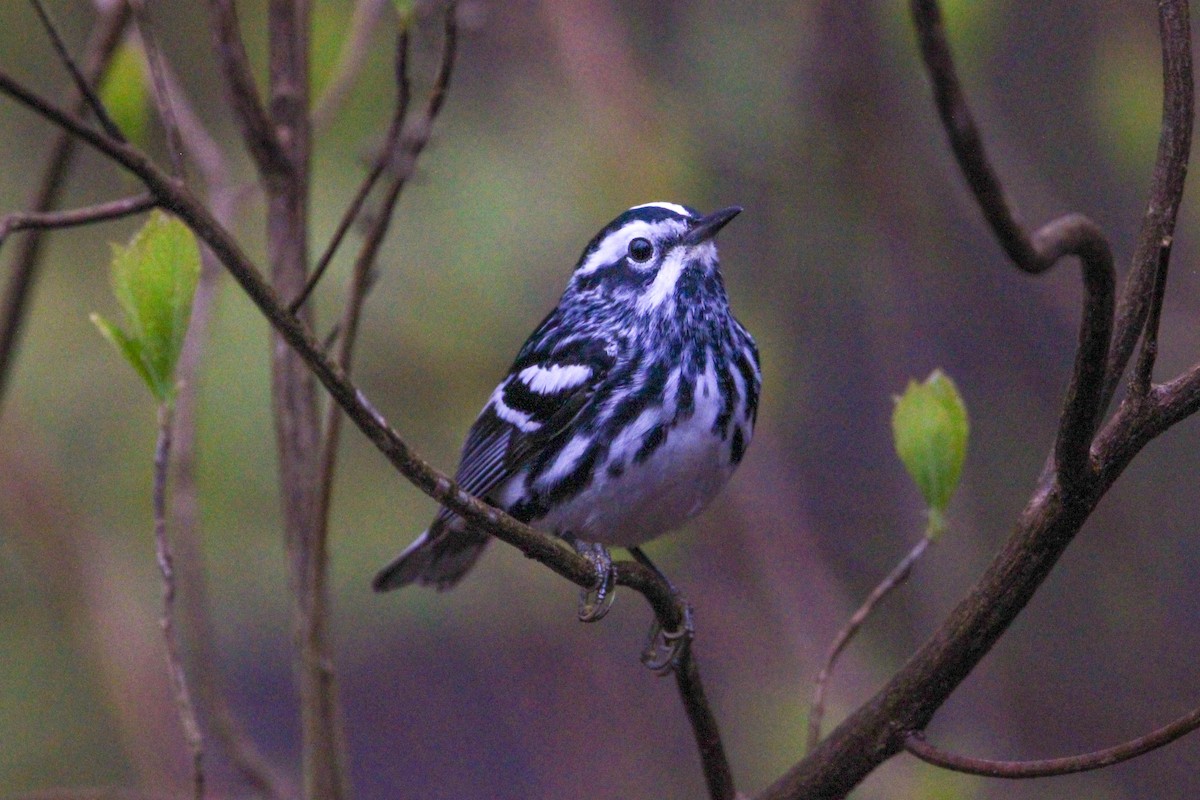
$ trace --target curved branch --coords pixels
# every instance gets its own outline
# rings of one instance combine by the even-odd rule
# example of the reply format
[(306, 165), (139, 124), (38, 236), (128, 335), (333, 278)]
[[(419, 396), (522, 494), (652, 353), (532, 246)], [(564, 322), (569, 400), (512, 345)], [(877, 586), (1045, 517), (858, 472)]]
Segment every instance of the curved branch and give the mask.
[(1081, 258), (1085, 295), (1074, 369), (1061, 413), (1054, 454), (1055, 473), (1066, 485), (1077, 485), (1089, 476), (1088, 451), (1106, 399), (1104, 391), (1113, 316), (1115, 282), (1112, 255), (1105, 236), (1093, 222), (1080, 214), (1070, 214), (1050, 222), (1029, 236), (1013, 214), (1000, 181), (987, 158), (980, 135), (960, 85), (936, 0), (912, 0), (912, 12), (916, 25), (920, 48), (933, 86), (935, 104), (956, 159), (984, 215), (1005, 252), (1018, 268), (1030, 274), (1041, 274), (1067, 254)]
[(989, 777), (1019, 779), (1059, 776), (1104, 768), (1139, 756), (1165, 746), (1200, 727), (1200, 708), (1196, 708), (1182, 717), (1154, 731), (1115, 746), (1075, 756), (1023, 761), (1001, 761), (968, 757), (942, 750), (928, 743), (921, 732), (912, 732), (905, 739), (905, 750), (925, 762), (954, 771)]

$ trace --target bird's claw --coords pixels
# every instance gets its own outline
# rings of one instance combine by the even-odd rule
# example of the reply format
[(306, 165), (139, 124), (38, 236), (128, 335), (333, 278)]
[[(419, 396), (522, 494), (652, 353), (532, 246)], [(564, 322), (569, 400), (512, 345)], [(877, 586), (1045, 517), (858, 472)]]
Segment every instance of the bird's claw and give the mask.
[(648, 637), (647, 645), (641, 656), (642, 663), (658, 675), (668, 675), (682, 664), (695, 633), (694, 623), (691, 605), (677, 596), (682, 610), (682, 619), (678, 627), (672, 630), (664, 630), (657, 618), (653, 620)]
[(603, 618), (611, 609), (615, 596), (614, 584), (615, 576), (611, 557), (604, 545), (574, 541), (576, 551), (592, 564), (596, 572), (596, 584), (590, 588), (581, 589), (578, 611), (578, 619), (583, 622), (595, 622)]

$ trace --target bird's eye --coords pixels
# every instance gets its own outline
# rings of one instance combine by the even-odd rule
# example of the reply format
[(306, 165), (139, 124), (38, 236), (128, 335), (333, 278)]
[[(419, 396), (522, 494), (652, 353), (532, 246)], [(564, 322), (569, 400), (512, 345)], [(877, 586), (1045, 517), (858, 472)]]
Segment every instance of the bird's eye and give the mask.
[(628, 250), (629, 257), (634, 261), (639, 263), (643, 263), (647, 261), (653, 256), (654, 248), (651, 242), (644, 238), (635, 238), (629, 243)]

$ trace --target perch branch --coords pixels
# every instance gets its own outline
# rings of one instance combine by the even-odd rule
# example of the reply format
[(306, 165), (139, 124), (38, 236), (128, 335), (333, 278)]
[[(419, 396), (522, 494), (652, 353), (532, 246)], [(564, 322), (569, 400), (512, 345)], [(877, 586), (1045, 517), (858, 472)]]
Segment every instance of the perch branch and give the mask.
[[(280, 336), (296, 352), (360, 431), (409, 482), (436, 501), (580, 587), (591, 587), (596, 579), (593, 565), (552, 536), (539, 532), (463, 491), (449, 476), (435, 469), (413, 452), (322, 348), (310, 329), (295, 315), (289, 312), (229, 231), (216, 220), (200, 200), (135, 148), (92, 131), (0, 70), (0, 91), (86, 143), (138, 178), (160, 201), (161, 206), (180, 217), (210, 248)], [(703, 693), (698, 672), (685, 663), (677, 676), (707, 775), (730, 774), (714, 717)], [(645, 597), (665, 630), (677, 629), (684, 616), (669, 586), (636, 562), (617, 561), (615, 582), (639, 592)]]

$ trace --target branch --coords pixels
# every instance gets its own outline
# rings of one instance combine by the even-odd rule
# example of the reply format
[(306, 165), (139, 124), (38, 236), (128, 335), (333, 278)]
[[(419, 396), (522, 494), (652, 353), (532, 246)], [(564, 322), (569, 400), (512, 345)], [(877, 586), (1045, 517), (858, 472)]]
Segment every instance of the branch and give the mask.
[[(208, 341), (221, 266), (207, 247), (201, 251), (201, 271), (192, 306), (191, 319), (177, 368), (180, 387), (175, 402), (172, 515), (176, 528), (175, 545), (177, 582), (183, 598), (184, 626), (189, 635), (197, 701), (211, 729), (213, 739), (222, 747), (236, 773), (263, 798), (277, 800), (295, 794), (259, 749), (231, 705), (222, 678), (209, 609), (208, 590), (201, 534), (196, 466), (196, 407), (202, 349)], [(227, 227), (237, 218), (238, 195), (231, 188), (232, 174), (224, 153), (200, 120), (167, 62), (162, 62), (162, 73), (171, 105), (176, 115), (182, 144), (192, 164), (198, 168), (214, 217)]]
[(184, 178), (184, 149), (178, 124), (164, 74), (163, 59), (151, 21), (146, 8), (146, 0), (127, 0), (133, 10), (135, 25), (142, 41), (152, 85), (155, 104), (159, 117), (164, 129), (168, 153), (173, 173), (180, 178)]
[(60, 59), (70, 74), (79, 95), (94, 114), (107, 135), (119, 141), (124, 141), (125, 137), (109, 115), (101, 100), (92, 89), (92, 84), (97, 81), (98, 76), (85, 75), (79, 68), (70, 53), (57, 27), (49, 15), (41, 0), (30, 0)]
[[(412, 450), (322, 348), (309, 328), (285, 308), (233, 236), (188, 189), (167, 175), (135, 148), (112, 140), (80, 124), (0, 70), (0, 91), (76, 136), (139, 178), (160, 199), (162, 207), (181, 217), (210, 248), (283, 340), (294, 350), (361, 432), (413, 485), (478, 528), (515, 547), (575, 585), (589, 589), (595, 582), (594, 565), (552, 536), (536, 530), (461, 490), (450, 477), (432, 467)], [(710, 782), (729, 772), (713, 715), (704, 696), (698, 672), (685, 660), (675, 674), (688, 712)], [(642, 593), (665, 630), (678, 629), (684, 616), (669, 586), (651, 571), (633, 561), (615, 562), (615, 583)]]
[(821, 725), (824, 713), (824, 696), (826, 686), (839, 656), (852, 640), (879, 602), (908, 579), (914, 566), (929, 546), (931, 538), (927, 535), (922, 537), (910, 551), (872, 591), (864, 602), (855, 612), (837, 635), (827, 654), (825, 663), (816, 679), (809, 713), (807, 749), (811, 750), (816, 746), (820, 738)]
[[(0, 298), (0, 405), (5, 396), (37, 269), (43, 238), (36, 232), (22, 238), (18, 244), (11, 265), (11, 275)], [(110, 61), (128, 19), (128, 9), (125, 3), (114, 3), (104, 7), (94, 25), (85, 49), (83, 72), (87, 83), (95, 83)], [(57, 203), (74, 151), (75, 139), (66, 129), (60, 129), (52, 139), (40, 179), (26, 205), (33, 212), (47, 211)], [(81, 117), (87, 105), (76, 89), (73, 99), (69, 100), (71, 117)]]
[(407, 112), (410, 96), (410, 87), (407, 71), (407, 62), (409, 41), (407, 28), (402, 28), (398, 34), (395, 58), (395, 79), (397, 86), (397, 100), (384, 144), (371, 169), (361, 183), (357, 192), (341, 218), (327, 246), (315, 266), (304, 288), (290, 305), (289, 310), (294, 314), (301, 308), (317, 284), (321, 280), (348, 231), (358, 216), (367, 198), (389, 164), (394, 161)]
[(12, 212), (0, 218), (0, 246), (12, 232), (32, 229), (37, 230), (59, 229), (118, 219), (144, 212), (154, 207), (156, 203), (155, 197), (147, 192), (136, 195), (90, 206), (60, 211), (28, 212)]
[(928, 763), (958, 772), (997, 778), (1020, 779), (1059, 776), (1104, 768), (1145, 754), (1168, 744), (1200, 727), (1200, 707), (1169, 724), (1142, 736), (1115, 746), (1081, 755), (1040, 760), (1018, 761), (1000, 761), (967, 757), (944, 751), (928, 743), (921, 732), (913, 732), (906, 737), (905, 748), (911, 754)]
[(213, 23), (214, 46), (219, 67), (223, 73), (229, 100), (242, 131), (242, 137), (259, 172), (264, 177), (278, 174), (286, 169), (286, 159), (260, 98), (240, 31), (234, 0), (207, 0)]
[(1162, 53), (1163, 97), (1161, 130), (1150, 191), (1130, 270), (1125, 282), (1117, 309), (1115, 331), (1101, 403), (1106, 406), (1113, 395), (1145, 324), (1147, 315), (1154, 302), (1152, 288), (1158, 269), (1162, 244), (1173, 239), (1178, 210), (1182, 199), (1192, 140), (1194, 109), (1194, 82), (1188, 0), (1160, 0), (1157, 4)]
[(175, 623), (175, 601), (176, 587), (172, 553), (166, 530), (166, 500), (171, 442), (172, 422), (169, 403), (160, 405), (158, 416), (158, 435), (154, 455), (153, 506), (156, 553), (162, 580), (162, 611), (160, 623), (164, 639), (169, 675), (180, 720), (191, 756), (193, 800), (203, 800), (205, 781), (203, 762), (203, 742), (187, 683)]
[(1104, 389), (1113, 314), (1115, 280), (1111, 252), (1105, 236), (1095, 224), (1082, 215), (1070, 214), (1048, 223), (1030, 236), (1014, 217), (1001, 184), (986, 155), (981, 138), (961, 88), (946, 38), (937, 0), (912, 0), (912, 10), (921, 50), (933, 87), (935, 103), (956, 159), (986, 219), (1007, 255), (1020, 270), (1037, 275), (1051, 268), (1064, 255), (1076, 255), (1082, 262), (1085, 296), (1073, 374), (1067, 390), (1054, 450), (1054, 470), (1059, 479), (1071, 486), (1085, 481), (1089, 476), (1088, 451), (1106, 400)]
[[(934, 86), (935, 100), (958, 161), (990, 225), (1011, 259), (1025, 271), (1041, 272), (1063, 254), (1078, 254), (1083, 262), (1086, 298), (1075, 367), (1060, 423), (1053, 464), (1057, 480), (1041, 483), (1017, 521), (1017, 529), (974, 586), (928, 640), (874, 697), (854, 712), (811, 753), (760, 795), (765, 798), (843, 797), (871, 771), (905, 747), (906, 731), (922, 730), (942, 704), (988, 652), (1036, 592), (1108, 488), (1143, 445), (1200, 406), (1200, 364), (1179, 381), (1151, 391), (1146, 403), (1125, 403), (1094, 440), (1095, 468), (1089, 462), (1089, 445), (1108, 395), (1105, 390), (1106, 367), (1113, 284), (1108, 246), (1093, 224), (1081, 217), (1068, 215), (1028, 237), (1012, 216), (961, 93), (934, 0), (913, 0), (912, 8), (925, 61)], [(1186, 4), (1176, 3), (1173, 8), (1183, 14), (1186, 31)]]
[(1130, 394), (1136, 397), (1146, 397), (1153, 382), (1153, 372), (1158, 352), (1158, 338), (1162, 307), (1164, 298), (1172, 246), (1172, 240), (1166, 237), (1160, 244), (1157, 262), (1144, 331), (1142, 346), (1136, 366), (1130, 378)]

